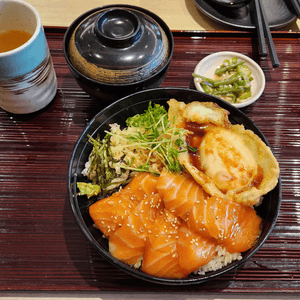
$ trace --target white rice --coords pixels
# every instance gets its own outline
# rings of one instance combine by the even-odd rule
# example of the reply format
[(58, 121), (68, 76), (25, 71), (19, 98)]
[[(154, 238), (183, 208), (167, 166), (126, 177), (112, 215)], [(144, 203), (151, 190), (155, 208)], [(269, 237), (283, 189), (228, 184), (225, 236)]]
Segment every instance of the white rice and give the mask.
[(207, 264), (199, 268), (198, 270), (194, 271), (194, 274), (203, 275), (207, 272), (212, 271), (214, 271), (222, 268), (226, 266), (232, 262), (236, 260), (241, 260), (242, 258), (241, 253), (231, 253), (227, 252), (225, 248), (218, 245), (217, 250), (217, 255), (210, 260)]

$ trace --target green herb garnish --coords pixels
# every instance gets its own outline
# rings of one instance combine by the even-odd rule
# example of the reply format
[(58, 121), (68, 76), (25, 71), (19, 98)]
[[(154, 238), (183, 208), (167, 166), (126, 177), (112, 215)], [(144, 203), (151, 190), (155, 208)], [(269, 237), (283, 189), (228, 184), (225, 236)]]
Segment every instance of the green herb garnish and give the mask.
[(189, 146), (187, 146), (190, 151), (194, 153), (196, 153), (198, 150), (198, 148), (194, 147), (187, 145)]
[[(173, 172), (179, 172), (183, 170), (178, 160), (178, 156), (180, 152), (187, 151), (181, 148), (184, 144), (183, 138), (185, 133), (185, 129), (172, 127), (171, 123), (168, 119), (168, 114), (164, 107), (158, 104), (153, 104), (150, 102), (147, 110), (142, 114), (138, 114), (125, 120), (127, 125), (133, 127), (140, 128), (141, 130), (134, 134), (130, 134), (126, 136), (117, 136), (124, 139), (127, 139), (128, 143), (125, 147), (133, 147), (142, 148), (148, 150), (148, 155), (146, 163), (136, 168), (133, 168), (128, 165), (126, 167), (119, 165), (123, 168), (138, 171), (149, 171), (151, 158), (153, 155), (158, 156), (168, 171)], [(110, 135), (116, 135), (112, 133), (106, 132)]]
[[(94, 146), (89, 158), (90, 162), (88, 177), (92, 182), (77, 185), (81, 194), (85, 194), (89, 197), (94, 196), (98, 193), (104, 196), (111, 192), (112, 188), (115, 188), (122, 184), (126, 184), (129, 180), (128, 175), (130, 171), (149, 172), (159, 175), (151, 169), (152, 158), (158, 159), (169, 172), (181, 172), (183, 168), (180, 164), (178, 160), (179, 153), (187, 151), (184, 145), (184, 141), (185, 129), (179, 128), (175, 128), (168, 119), (168, 114), (165, 108), (158, 104), (153, 104), (150, 102), (147, 110), (142, 114), (138, 114), (125, 120), (127, 127), (135, 128), (134, 133), (129, 134), (123, 131), (119, 134), (111, 131), (106, 131), (106, 135), (102, 140), (98, 137), (95, 139), (89, 136), (89, 142)], [(131, 147), (146, 150), (146, 162), (139, 165), (134, 156), (127, 162), (125, 161), (126, 151), (126, 147)], [(120, 149), (124, 156), (116, 160), (113, 155), (111, 139), (114, 136), (126, 142), (124, 145), (115, 145)]]

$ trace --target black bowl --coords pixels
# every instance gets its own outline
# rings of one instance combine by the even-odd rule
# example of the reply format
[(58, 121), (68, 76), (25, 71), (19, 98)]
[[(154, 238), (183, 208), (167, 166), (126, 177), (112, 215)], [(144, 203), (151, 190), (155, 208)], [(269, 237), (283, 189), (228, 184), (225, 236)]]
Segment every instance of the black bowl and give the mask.
[(78, 196), (76, 187), (78, 182), (85, 180), (81, 173), (92, 149), (91, 145), (88, 141), (88, 134), (95, 138), (97, 135), (104, 136), (104, 130), (110, 130), (109, 124), (117, 123), (125, 127), (125, 120), (129, 117), (139, 113), (143, 113), (148, 107), (149, 101), (163, 105), (167, 108), (168, 106), (166, 102), (171, 98), (188, 103), (193, 101), (214, 102), (230, 112), (229, 118), (232, 124), (243, 124), (246, 129), (250, 129), (256, 134), (270, 147), (270, 146), (263, 134), (247, 116), (239, 110), (228, 103), (213, 96), (197, 91), (187, 89), (175, 88), (159, 88), (136, 93), (119, 100), (98, 113), (90, 122), (86, 127), (76, 143), (70, 162), (68, 173), (68, 188), (70, 204), (76, 220), (80, 228), (86, 237), (101, 255), (115, 266), (134, 276), (144, 280), (156, 283), (170, 285), (185, 285), (201, 283), (222, 275), (242, 265), (254, 255), (264, 243), (272, 231), (278, 215), (281, 201), (281, 178), (276, 187), (265, 196), (261, 205), (256, 208), (258, 214), (263, 220), (262, 232), (256, 244), (249, 250), (241, 254), (243, 257), (240, 261), (235, 261), (220, 270), (208, 272), (204, 275), (191, 275), (187, 278), (183, 279), (171, 279), (161, 278), (149, 275), (118, 260), (109, 253), (107, 240), (102, 237), (102, 233), (93, 226), (93, 221), (89, 215), (88, 208), (90, 204), (85, 196)]
[[(128, 5), (109, 5), (93, 9), (81, 15), (70, 25), (65, 34), (63, 44), (64, 55), (68, 65), (77, 82), (84, 91), (94, 98), (100, 100), (107, 105), (125, 96), (142, 90), (155, 88), (161, 85), (166, 75), (173, 55), (174, 43), (172, 32), (163, 20), (153, 13), (145, 9), (139, 7)], [(118, 61), (119, 69), (109, 69), (113, 66), (108, 65), (104, 68), (102, 65), (98, 66), (106, 72), (103, 74), (112, 74), (107, 76), (113, 78), (119, 73), (128, 70), (129, 76), (121, 75), (125, 82), (105, 82), (97, 77), (91, 76), (83, 71), (79, 71), (72, 61), (70, 54), (70, 49), (73, 48), (76, 50), (79, 46), (76, 41), (72, 44), (77, 45), (71, 48), (69, 44), (71, 39), (74, 39), (73, 33), (81, 23), (92, 16), (106, 12), (111, 10), (128, 11), (136, 12), (136, 16), (141, 15), (153, 20), (154, 28), (149, 28), (153, 40), (156, 35), (161, 36), (159, 28), (168, 44), (168, 53), (164, 57), (164, 61), (154, 68), (150, 74), (149, 69), (161, 59), (159, 56), (163, 53), (158, 54), (149, 62), (143, 63), (141, 68), (134, 66), (129, 67), (125, 65), (126, 59), (122, 59)], [(119, 54), (126, 51), (134, 50), (133, 46), (123, 45), (122, 51), (114, 47), (109, 48), (109, 45), (104, 45), (100, 54), (95, 55), (90, 59), (102, 58), (101, 62), (108, 63), (114, 62), (114, 58), (110, 59), (114, 53)], [(105, 42), (110, 39), (112, 40), (111, 46), (117, 42), (118, 38), (106, 38)], [(154, 47), (159, 42), (153, 41), (153, 45), (149, 45), (143, 49)], [(89, 50), (81, 49), (77, 56), (81, 56), (81, 52)], [(82, 30), (88, 32), (90, 30), (85, 30), (85, 23)], [(99, 65), (98, 60), (93, 66)], [(141, 55), (131, 55), (137, 57), (141, 57)], [(85, 69), (90, 70), (90, 65)], [(95, 33), (94, 35), (97, 37), (100, 35)], [(158, 33), (154, 32), (156, 27)], [(87, 46), (91, 47), (89, 41)], [(128, 82), (129, 77), (133, 79)], [(97, 31), (96, 28), (90, 31)], [(107, 77), (101, 75), (103, 79)], [(151, 56), (147, 54), (145, 57)], [(133, 70), (137, 70), (132, 74)], [(92, 42), (91, 45), (96, 43)], [(122, 65), (123, 60), (124, 66)]]
[(222, 6), (228, 8), (240, 8), (245, 6), (249, 4), (252, 0), (210, 0), (214, 3), (220, 6)]

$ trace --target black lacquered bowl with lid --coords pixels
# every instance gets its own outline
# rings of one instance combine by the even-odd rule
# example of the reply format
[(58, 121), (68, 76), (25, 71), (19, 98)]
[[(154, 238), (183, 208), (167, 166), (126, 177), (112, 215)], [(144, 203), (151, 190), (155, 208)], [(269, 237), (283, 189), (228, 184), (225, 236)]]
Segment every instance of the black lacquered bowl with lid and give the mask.
[(131, 93), (146, 89), (160, 86), (168, 70), (173, 53), (174, 43), (172, 34), (165, 22), (156, 15), (149, 11), (139, 7), (128, 5), (108, 5), (91, 10), (78, 17), (70, 26), (65, 35), (63, 44), (65, 57), (71, 71), (80, 86), (94, 98), (100, 99), (107, 104)]

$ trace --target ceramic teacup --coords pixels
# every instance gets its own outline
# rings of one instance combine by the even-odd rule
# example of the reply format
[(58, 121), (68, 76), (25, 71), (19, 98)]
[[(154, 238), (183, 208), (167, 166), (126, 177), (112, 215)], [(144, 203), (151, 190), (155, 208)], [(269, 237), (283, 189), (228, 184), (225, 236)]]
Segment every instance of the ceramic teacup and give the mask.
[[(40, 16), (35, 8), (23, 1), (19, 0), (1, 0), (0, 3), (0, 107), (9, 112), (17, 114), (26, 114), (35, 112), (47, 106), (53, 99), (57, 90), (57, 81), (53, 65)], [(23, 37), (25, 40), (21, 45), (13, 45), (15, 41)], [(29, 39), (26, 41), (26, 34)], [(4, 48), (5, 44), (8, 48)]]

